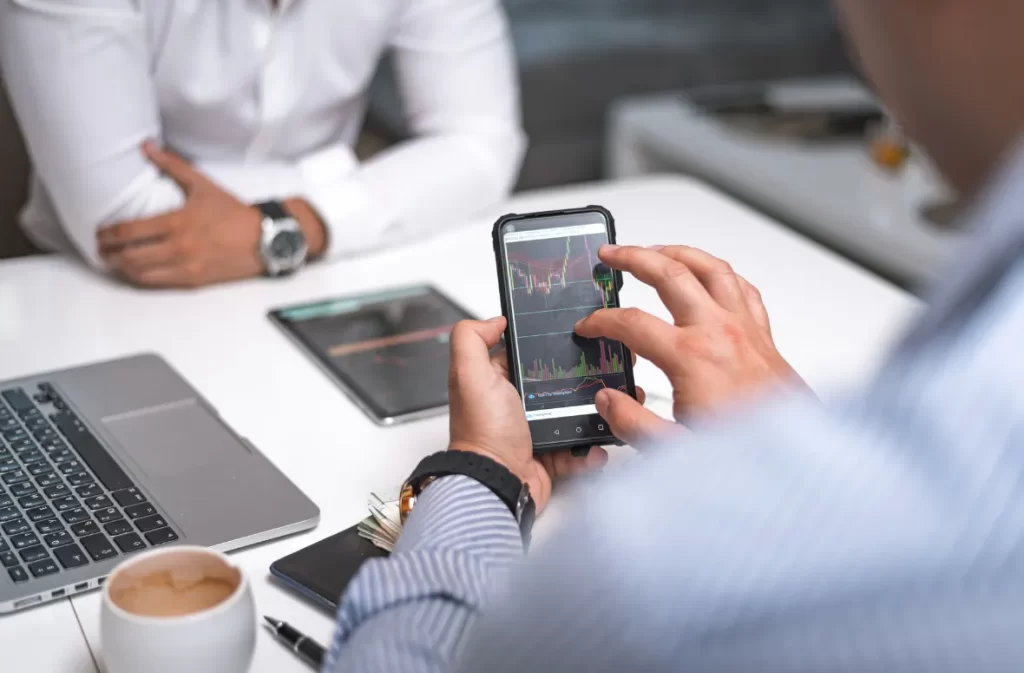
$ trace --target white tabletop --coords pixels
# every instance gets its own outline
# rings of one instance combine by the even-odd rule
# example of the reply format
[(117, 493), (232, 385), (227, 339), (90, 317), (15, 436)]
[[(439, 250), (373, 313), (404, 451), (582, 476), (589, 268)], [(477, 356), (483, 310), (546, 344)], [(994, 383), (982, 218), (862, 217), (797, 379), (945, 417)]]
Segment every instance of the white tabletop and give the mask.
[[(446, 417), (388, 429), (376, 428), (264, 317), (269, 308), (312, 299), (423, 281), (431, 282), (482, 317), (500, 313), (488, 217), (421, 244), (329, 265), (316, 265), (290, 279), (251, 281), (194, 292), (134, 290), (98, 276), (58, 256), (0, 262), (0, 379), (146, 351), (160, 353), (204, 394), (239, 433), (248, 437), (320, 506), (323, 518), (315, 531), (236, 553), (236, 557), (252, 577), (259, 612), (285, 619), (326, 644), (333, 628), (331, 618), (268, 581), (267, 570), (273, 560), (350, 526), (364, 516), (370, 490), (394, 490), (421, 457), (446, 446)], [(652, 177), (634, 181), (550, 190), (518, 196), (502, 210), (519, 212), (601, 204), (616, 214), (620, 242), (645, 245), (674, 242), (698, 246), (725, 258), (764, 293), (780, 349), (819, 392), (850, 385), (870, 374), (917, 307), (914, 298), (699, 183), (676, 177)], [(95, 593), (0, 619), (0, 651), (5, 670), (93, 671), (89, 649), (99, 662), (99, 596)], [(254, 671), (306, 670), (265, 633), (259, 637)], [(663, 313), (652, 290), (627, 280), (622, 302)], [(637, 382), (654, 391), (667, 392), (667, 381), (647, 363), (637, 368)]]

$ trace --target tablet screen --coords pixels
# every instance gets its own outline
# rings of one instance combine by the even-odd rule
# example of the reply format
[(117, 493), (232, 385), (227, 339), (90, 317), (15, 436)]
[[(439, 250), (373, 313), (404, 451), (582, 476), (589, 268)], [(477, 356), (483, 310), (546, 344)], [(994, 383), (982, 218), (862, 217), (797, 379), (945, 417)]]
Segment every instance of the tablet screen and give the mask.
[(432, 287), (419, 286), (385, 291), (368, 295), (334, 299), (272, 311), (271, 317), (301, 342), (312, 355), (379, 420), (393, 419), (446, 406), (449, 356), (449, 335), (455, 323), (472, 316)]

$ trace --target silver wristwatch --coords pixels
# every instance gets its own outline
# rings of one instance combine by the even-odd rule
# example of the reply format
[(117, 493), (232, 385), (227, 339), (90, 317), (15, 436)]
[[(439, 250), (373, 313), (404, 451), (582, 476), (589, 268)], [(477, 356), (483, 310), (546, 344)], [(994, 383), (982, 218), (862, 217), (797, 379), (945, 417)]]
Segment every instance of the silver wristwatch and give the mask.
[(259, 252), (263, 261), (266, 273), (270, 278), (289, 274), (297, 270), (305, 263), (308, 253), (307, 241), (298, 223), (284, 208), (280, 202), (272, 201), (256, 205), (263, 215)]

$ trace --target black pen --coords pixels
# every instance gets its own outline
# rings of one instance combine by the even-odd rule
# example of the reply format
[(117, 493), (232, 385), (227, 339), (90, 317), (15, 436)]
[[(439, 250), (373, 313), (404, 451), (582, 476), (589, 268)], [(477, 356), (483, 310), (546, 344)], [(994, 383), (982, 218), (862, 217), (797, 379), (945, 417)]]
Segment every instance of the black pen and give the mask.
[(267, 616), (263, 617), (270, 626), (277, 639), (287, 645), (298, 657), (318, 670), (321, 668), (324, 656), (324, 648), (313, 640), (286, 623)]

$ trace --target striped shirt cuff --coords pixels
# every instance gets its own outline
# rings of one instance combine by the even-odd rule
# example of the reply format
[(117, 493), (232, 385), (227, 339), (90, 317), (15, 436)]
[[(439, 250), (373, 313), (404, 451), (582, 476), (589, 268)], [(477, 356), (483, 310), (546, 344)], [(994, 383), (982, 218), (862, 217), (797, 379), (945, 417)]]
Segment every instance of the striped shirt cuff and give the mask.
[(491, 490), (469, 477), (453, 476), (437, 480), (424, 490), (406, 524), (393, 554), (388, 558), (367, 561), (349, 586), (338, 609), (338, 626), (329, 659), (335, 661), (341, 647), (361, 624), (387, 610), (424, 601), (442, 600), (473, 612), (483, 605), (501, 574), (523, 556), (524, 548), (519, 527), (509, 509)]

